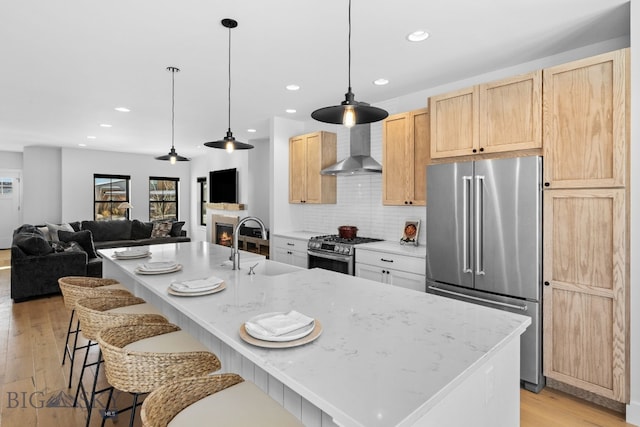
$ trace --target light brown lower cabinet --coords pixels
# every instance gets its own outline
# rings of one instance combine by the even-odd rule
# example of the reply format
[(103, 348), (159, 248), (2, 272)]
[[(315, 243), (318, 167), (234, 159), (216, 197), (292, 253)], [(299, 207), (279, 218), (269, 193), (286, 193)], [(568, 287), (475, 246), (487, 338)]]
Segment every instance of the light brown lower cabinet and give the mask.
[(627, 365), (628, 361), (626, 263), (626, 221), (625, 188), (603, 189), (544, 190), (544, 376), (618, 402), (628, 402)]

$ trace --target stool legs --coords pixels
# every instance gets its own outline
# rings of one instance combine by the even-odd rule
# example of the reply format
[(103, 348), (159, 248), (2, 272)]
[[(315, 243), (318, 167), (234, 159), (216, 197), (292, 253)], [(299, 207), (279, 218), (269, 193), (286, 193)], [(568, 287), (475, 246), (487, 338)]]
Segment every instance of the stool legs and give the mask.
[[(106, 391), (110, 391), (109, 400), (110, 401), (113, 391), (113, 387), (109, 387), (100, 390), (96, 390), (100, 370), (100, 366), (103, 362), (101, 349), (98, 352), (98, 357), (97, 362), (87, 363), (90, 348), (98, 344), (97, 342), (90, 341), (87, 345), (84, 359), (79, 381), (74, 400), (73, 406), (76, 407), (81, 392), (87, 411), (86, 427), (89, 427), (93, 406), (95, 402), (95, 396)], [(95, 366), (95, 372), (93, 378), (93, 385), (92, 383), (90, 398), (87, 398), (87, 394), (82, 381), (83, 379), (85, 368)], [(109, 403), (108, 401), (107, 408), (108, 408)], [(103, 424), (104, 422), (104, 417), (103, 418)]]
[[(70, 362), (69, 373), (69, 379), (68, 388), (71, 388), (72, 382), (73, 369), (75, 357), (75, 353), (79, 348), (77, 347), (78, 335), (80, 331), (80, 327), (79, 320), (76, 321), (75, 329), (72, 329), (73, 322), (75, 315), (75, 310), (72, 309), (67, 332), (65, 346), (63, 352), (63, 358), (62, 365), (64, 365), (68, 356)], [(69, 341), (71, 335), (74, 335), (73, 343), (73, 347), (70, 347)]]

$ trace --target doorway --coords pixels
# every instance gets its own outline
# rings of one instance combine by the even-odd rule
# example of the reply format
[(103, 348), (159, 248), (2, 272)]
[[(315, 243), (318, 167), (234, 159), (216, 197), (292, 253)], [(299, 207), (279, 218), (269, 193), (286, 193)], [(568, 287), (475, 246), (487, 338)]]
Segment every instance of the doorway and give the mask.
[(11, 247), (13, 231), (22, 224), (22, 200), (21, 185), (22, 173), (20, 170), (0, 169), (0, 216), (3, 220), (0, 223), (0, 249), (6, 249)]

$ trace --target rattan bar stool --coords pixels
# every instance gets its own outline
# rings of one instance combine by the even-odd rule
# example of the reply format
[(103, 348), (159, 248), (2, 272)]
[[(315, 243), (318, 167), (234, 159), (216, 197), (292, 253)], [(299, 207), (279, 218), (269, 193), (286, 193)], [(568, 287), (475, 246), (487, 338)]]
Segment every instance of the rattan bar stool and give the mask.
[[(75, 306), (77, 299), (102, 295), (132, 295), (129, 291), (115, 279), (78, 276), (66, 276), (57, 280), (62, 293), (65, 306), (70, 313), (70, 316), (63, 355), (62, 365), (64, 365), (68, 356), (70, 362), (68, 387), (70, 388), (72, 384), (73, 369), (75, 358), (75, 352), (86, 347), (84, 346), (78, 347), (78, 335), (80, 332), (80, 322), (76, 321), (75, 329), (72, 329), (75, 316)], [(73, 346), (70, 348), (69, 341), (73, 334)]]
[[(76, 311), (84, 336), (92, 342), (97, 344), (97, 338), (99, 331), (103, 328), (144, 323), (168, 323), (167, 319), (153, 306), (146, 303), (144, 299), (132, 296), (110, 296), (106, 297), (84, 298), (76, 301)], [(101, 363), (103, 362), (101, 349), (99, 349), (96, 362), (88, 363), (90, 346), (87, 346), (82, 369), (75, 396), (73, 407), (77, 406), (79, 396), (81, 395), (88, 411), (86, 425), (89, 426), (96, 394), (111, 390), (111, 386), (96, 391)], [(89, 399), (83, 383), (85, 368), (95, 366), (93, 382)]]
[(245, 380), (237, 374), (228, 373), (215, 375), (187, 378), (161, 386), (148, 395), (142, 404), (141, 415), (143, 427), (185, 427), (197, 425), (209, 425), (214, 420), (216, 425), (228, 427), (261, 426), (285, 427), (304, 426), (301, 422), (253, 383)]
[[(130, 426), (133, 426), (139, 395), (148, 393), (162, 385), (183, 378), (206, 375), (219, 370), (221, 366), (219, 359), (198, 341), (175, 325), (165, 323), (163, 324), (146, 324), (102, 329), (98, 335), (98, 341), (102, 351), (105, 363), (105, 371), (108, 382), (116, 389), (133, 394), (133, 402), (131, 406), (120, 411), (131, 410)], [(106, 407), (108, 411), (113, 392), (111, 389)]]

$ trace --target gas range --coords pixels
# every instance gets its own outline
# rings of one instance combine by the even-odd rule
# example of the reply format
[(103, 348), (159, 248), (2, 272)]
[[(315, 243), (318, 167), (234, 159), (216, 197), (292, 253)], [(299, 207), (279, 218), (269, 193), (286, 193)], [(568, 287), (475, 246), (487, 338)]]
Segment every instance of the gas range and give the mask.
[(323, 235), (310, 238), (308, 245), (308, 268), (316, 268), (316, 267), (351, 275), (355, 274), (354, 262), (355, 254), (355, 246), (359, 244), (380, 241), (381, 239), (357, 237), (350, 239), (341, 238), (337, 235)]
[(342, 238), (337, 235), (324, 235), (320, 236), (316, 236), (311, 238), (308, 243), (308, 249), (313, 251), (333, 253), (345, 255), (354, 255), (354, 246), (358, 244), (380, 241), (381, 239), (358, 237), (350, 239)]

